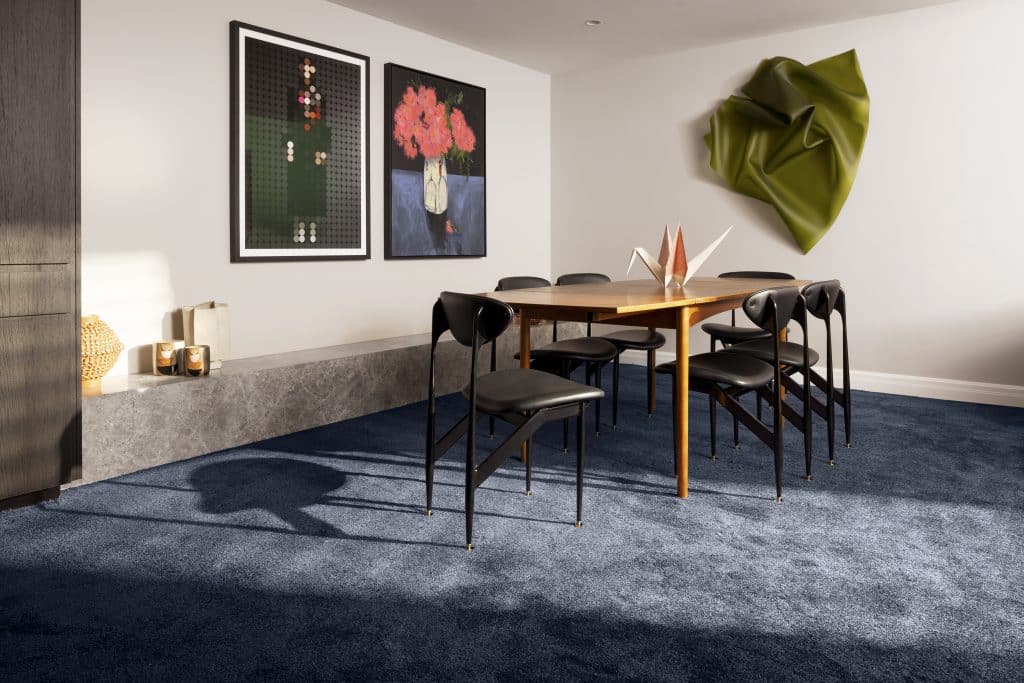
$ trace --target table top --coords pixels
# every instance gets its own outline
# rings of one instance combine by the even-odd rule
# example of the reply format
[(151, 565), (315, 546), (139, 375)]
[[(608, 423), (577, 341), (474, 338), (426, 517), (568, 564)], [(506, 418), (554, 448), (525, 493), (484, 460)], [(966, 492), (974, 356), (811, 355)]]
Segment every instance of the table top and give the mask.
[(571, 309), (622, 314), (704, 304), (739, 298), (764, 288), (794, 286), (801, 287), (810, 284), (811, 280), (788, 280), (741, 278), (692, 277), (683, 288), (672, 286), (665, 288), (653, 280), (629, 280), (606, 283), (593, 283), (522, 289), (485, 293), (485, 295), (502, 301), (514, 307)]

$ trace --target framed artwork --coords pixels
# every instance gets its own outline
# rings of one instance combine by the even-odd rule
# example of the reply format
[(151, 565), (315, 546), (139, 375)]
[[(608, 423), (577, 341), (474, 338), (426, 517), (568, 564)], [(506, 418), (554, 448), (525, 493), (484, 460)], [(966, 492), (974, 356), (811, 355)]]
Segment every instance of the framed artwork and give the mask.
[(363, 259), (370, 258), (369, 181), (369, 59), (361, 55), (234, 21), (230, 23), (231, 63), (231, 262)]
[(385, 129), (384, 179), (385, 259), (413, 258), (486, 257), (486, 186), (485, 89), (399, 65), (385, 64)]

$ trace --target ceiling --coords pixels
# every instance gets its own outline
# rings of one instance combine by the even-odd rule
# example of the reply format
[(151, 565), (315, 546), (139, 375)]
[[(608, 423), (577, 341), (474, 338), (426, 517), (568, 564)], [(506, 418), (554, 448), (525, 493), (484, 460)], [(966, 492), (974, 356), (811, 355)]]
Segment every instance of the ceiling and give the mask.
[[(396, 23), (544, 72), (560, 73), (598, 64), (677, 51), (688, 48), (945, 3), (953, 0), (332, 0), (341, 5)], [(586, 19), (599, 19), (603, 23), (594, 29), (583, 24)]]

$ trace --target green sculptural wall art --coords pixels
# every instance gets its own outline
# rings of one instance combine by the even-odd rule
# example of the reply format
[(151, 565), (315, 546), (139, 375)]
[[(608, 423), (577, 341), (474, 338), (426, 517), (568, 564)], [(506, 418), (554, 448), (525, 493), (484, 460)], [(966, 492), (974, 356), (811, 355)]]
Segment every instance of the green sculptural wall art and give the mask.
[(870, 101), (855, 51), (850, 51), (807, 65), (781, 56), (762, 61), (752, 78), (741, 89), (742, 95), (731, 96), (713, 113), (705, 140), (711, 152), (710, 165), (733, 190), (773, 204), (804, 254), (811, 250), (834, 223), (853, 185), (868, 127)]

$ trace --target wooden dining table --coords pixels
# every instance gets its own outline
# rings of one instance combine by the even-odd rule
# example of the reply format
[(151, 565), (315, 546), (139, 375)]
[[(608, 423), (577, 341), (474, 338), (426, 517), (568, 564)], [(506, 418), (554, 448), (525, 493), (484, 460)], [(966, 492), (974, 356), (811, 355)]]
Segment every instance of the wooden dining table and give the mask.
[(682, 287), (671, 286), (666, 288), (651, 280), (636, 280), (556, 286), (489, 292), (485, 295), (509, 304), (518, 312), (520, 321), (520, 360), (522, 367), (530, 367), (530, 333), (532, 320), (545, 320), (590, 322), (675, 330), (676, 371), (674, 379), (679, 400), (673, 417), (677, 425), (678, 444), (677, 495), (682, 498), (688, 498), (688, 413), (690, 334), (691, 326), (713, 315), (740, 307), (746, 296), (764, 288), (807, 285), (810, 280), (790, 280), (738, 278), (693, 277)]

